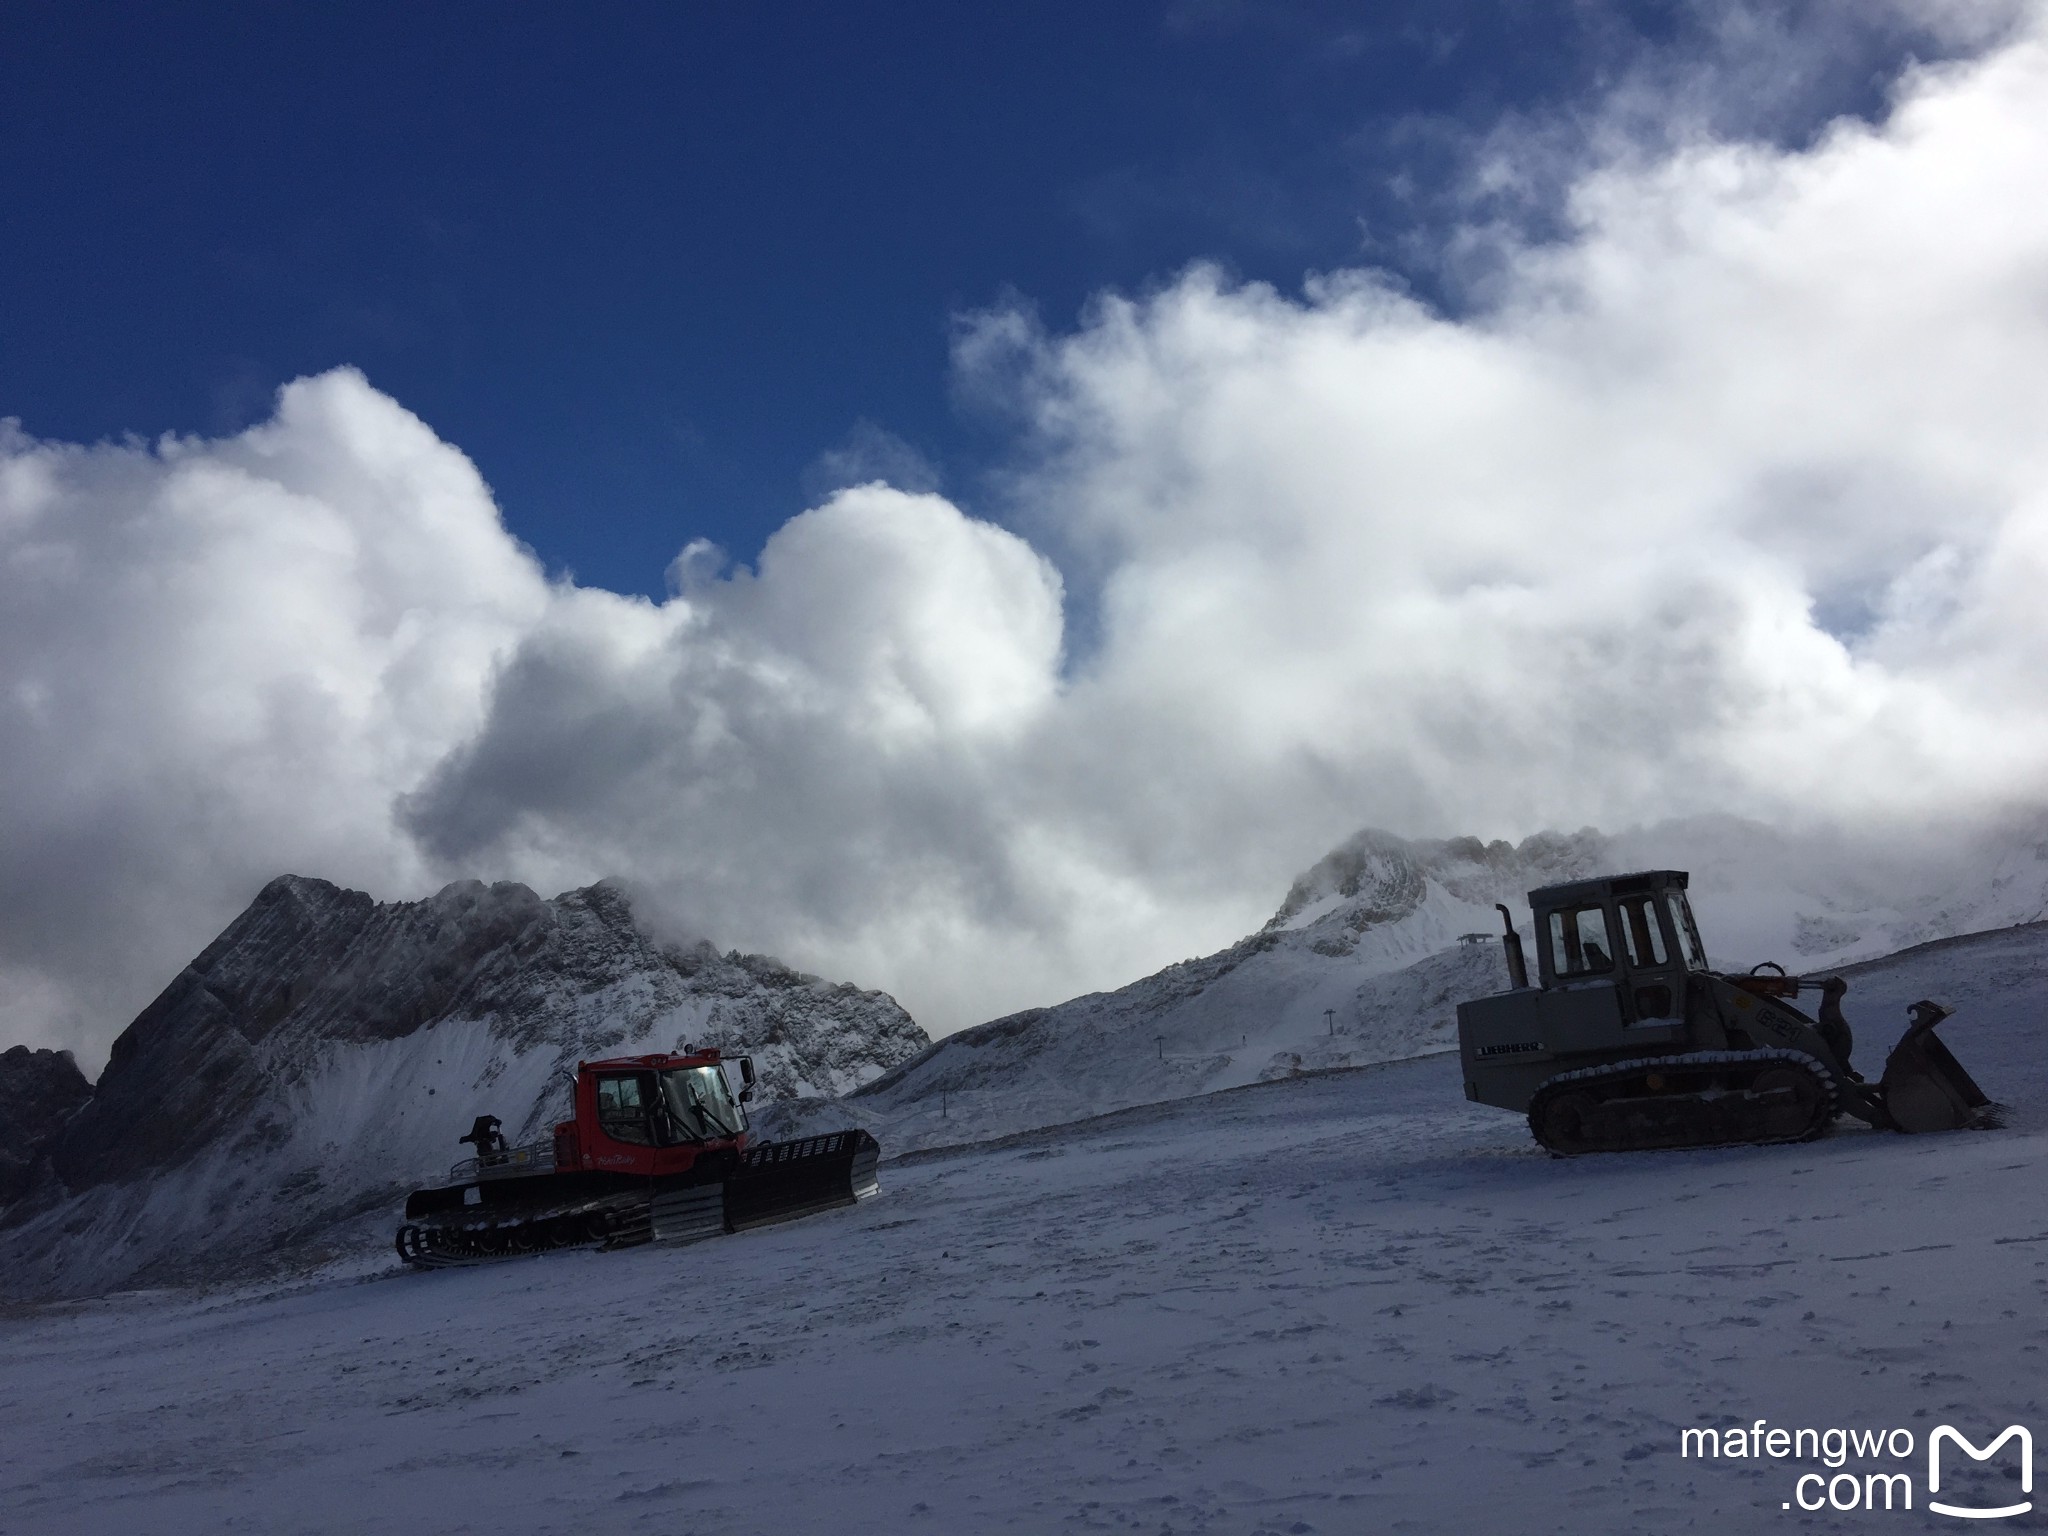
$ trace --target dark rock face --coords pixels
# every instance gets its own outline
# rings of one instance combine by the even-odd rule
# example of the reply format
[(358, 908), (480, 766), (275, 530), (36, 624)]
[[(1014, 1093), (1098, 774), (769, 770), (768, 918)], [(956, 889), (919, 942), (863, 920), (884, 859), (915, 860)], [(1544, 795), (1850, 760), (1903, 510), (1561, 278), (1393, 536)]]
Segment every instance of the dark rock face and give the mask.
[(35, 1050), (19, 1045), (0, 1053), (0, 1207), (11, 1203), (28, 1192), (37, 1158), (93, 1091), (69, 1051)]
[(347, 973), (355, 945), (377, 910), (372, 898), (318, 881), (283, 876), (266, 887), (247, 910), (179, 975), (114, 1042), (95, 1100), (54, 1150), (53, 1163), (67, 1186), (76, 1190), (178, 1164), (217, 1133), (221, 1125), (245, 1122), (263, 1087), (262, 1074), (252, 1069), (251, 1048), (303, 1009), (308, 1033), (320, 1032), (311, 1003), (324, 990), (332, 1012), (334, 983)]
[(766, 1099), (842, 1094), (928, 1046), (927, 1034), (887, 995), (810, 977), (766, 957), (662, 945), (639, 928), (625, 894), (603, 883), (546, 901), (521, 884), (457, 883), (422, 901), (386, 904), (316, 879), (275, 879), (119, 1036), (98, 1086), (25, 1089), (25, 1099), (55, 1107), (0, 1130), (0, 1177), (37, 1178), (38, 1197), (5, 1211), (18, 1261), (0, 1287), (49, 1294), (92, 1289), (142, 1276), (177, 1280), (227, 1265), (236, 1254), (290, 1252), (402, 1199), (404, 1189), (460, 1153), (454, 1138), (478, 1112), (499, 1114), (513, 1139), (539, 1137), (568, 1112), (568, 1078), (577, 1060), (705, 1043), (753, 1053)]

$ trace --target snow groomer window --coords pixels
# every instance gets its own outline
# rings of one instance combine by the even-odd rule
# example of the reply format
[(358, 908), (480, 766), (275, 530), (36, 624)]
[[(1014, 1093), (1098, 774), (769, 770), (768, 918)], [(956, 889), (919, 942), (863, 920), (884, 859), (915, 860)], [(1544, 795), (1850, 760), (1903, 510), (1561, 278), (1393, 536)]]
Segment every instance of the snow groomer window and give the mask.
[(604, 1133), (618, 1141), (643, 1145), (651, 1144), (646, 1107), (642, 1097), (640, 1080), (635, 1076), (599, 1077), (597, 1088), (599, 1122)]
[(1604, 910), (1597, 905), (1553, 912), (1550, 919), (1554, 971), (1559, 978), (1610, 973), (1613, 968), (1613, 947)]

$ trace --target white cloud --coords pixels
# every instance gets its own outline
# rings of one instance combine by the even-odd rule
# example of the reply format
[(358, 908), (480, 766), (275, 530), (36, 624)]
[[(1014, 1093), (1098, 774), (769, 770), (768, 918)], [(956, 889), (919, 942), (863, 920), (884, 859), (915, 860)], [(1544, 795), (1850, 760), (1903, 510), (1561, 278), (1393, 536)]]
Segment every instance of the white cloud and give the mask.
[(19, 1036), (78, 1047), (86, 1060), (273, 874), (294, 867), (381, 889), (415, 889), (430, 876), (391, 820), (391, 802), (481, 724), (491, 665), (549, 606), (548, 587), (531, 559), (503, 532), (486, 489), (467, 460), (352, 372), (340, 371), (284, 389), (273, 420), (233, 439), (76, 447), (33, 443), (9, 427), (0, 446), (0, 1002)]
[(401, 895), (467, 872), (555, 887), (619, 872), (681, 925), (892, 991), (938, 1029), (1123, 979), (1244, 933), (1307, 863), (1360, 824), (1489, 835), (1715, 811), (1867, 828), (2039, 803), (2048, 768), (2048, 433), (2048, 202), (2048, 56), (2034, 28), (1979, 60), (1911, 74), (1884, 126), (1841, 125), (1802, 154), (1701, 140), (1580, 173), (1566, 240), (1505, 248), (1485, 311), (1448, 320), (1359, 272), (1326, 275), (1297, 300), (1197, 269), (1145, 300), (1108, 298), (1070, 335), (1002, 311), (962, 336), (963, 389), (1008, 396), (1024, 423), (1009, 533), (933, 495), (857, 485), (789, 522), (748, 571), (686, 556), (666, 605), (543, 581), (460, 454), (349, 372), (292, 385), (272, 422), (231, 440), (85, 448), (0, 444), (0, 963), (16, 1031), (92, 1050), (271, 873), (290, 867)]

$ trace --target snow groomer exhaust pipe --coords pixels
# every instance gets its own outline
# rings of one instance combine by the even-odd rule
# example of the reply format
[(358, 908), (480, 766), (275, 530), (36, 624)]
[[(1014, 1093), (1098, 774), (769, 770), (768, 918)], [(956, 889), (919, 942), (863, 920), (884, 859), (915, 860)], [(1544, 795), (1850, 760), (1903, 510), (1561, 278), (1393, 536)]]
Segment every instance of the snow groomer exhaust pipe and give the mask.
[(1514, 924), (1511, 912), (1505, 904), (1496, 903), (1497, 910), (1502, 914), (1504, 925), (1503, 946), (1512, 987), (1516, 989), (1526, 989), (1529, 985), (1525, 958), (1521, 940)]

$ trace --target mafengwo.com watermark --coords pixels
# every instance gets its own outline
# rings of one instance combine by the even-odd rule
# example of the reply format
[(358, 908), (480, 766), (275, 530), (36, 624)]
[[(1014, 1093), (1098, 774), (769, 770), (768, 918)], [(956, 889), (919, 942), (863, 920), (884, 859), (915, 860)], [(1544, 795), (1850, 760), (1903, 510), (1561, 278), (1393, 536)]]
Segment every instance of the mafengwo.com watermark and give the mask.
[(2009, 1519), (2032, 1511), (2033, 1441), (2029, 1427), (2015, 1423), (1989, 1432), (1975, 1426), (1936, 1425), (1922, 1442), (1911, 1429), (1785, 1428), (1762, 1419), (1740, 1426), (1682, 1430), (1680, 1454), (1686, 1460), (1783, 1463), (1787, 1478), (1786, 1510), (1878, 1511), (1919, 1509), (1938, 1515), (1977, 1520)]

